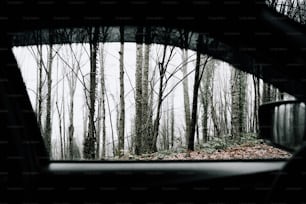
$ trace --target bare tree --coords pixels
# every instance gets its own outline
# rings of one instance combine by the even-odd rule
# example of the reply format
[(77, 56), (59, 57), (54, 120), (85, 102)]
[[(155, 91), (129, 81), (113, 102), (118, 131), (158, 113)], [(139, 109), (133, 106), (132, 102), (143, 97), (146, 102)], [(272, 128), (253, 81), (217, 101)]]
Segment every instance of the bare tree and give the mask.
[(51, 30), (49, 30), (49, 43), (47, 57), (47, 66), (45, 70), (47, 78), (47, 87), (46, 106), (46, 116), (45, 121), (44, 136), (47, 148), (47, 149), (52, 157), (51, 144), (51, 134), (52, 130), (51, 117), (51, 103), (52, 75), (52, 64), (54, 56), (53, 55), (53, 31)]
[[(166, 78), (166, 74), (169, 63), (172, 59), (173, 53), (175, 47), (170, 47), (170, 52), (168, 56), (168, 59), (166, 59), (167, 51), (167, 44), (163, 45), (163, 52), (161, 62), (158, 62), (159, 76), (159, 86), (157, 102), (157, 108), (156, 115), (153, 126), (153, 140), (152, 145), (150, 149), (151, 152), (156, 152), (157, 148), (156, 144), (159, 132), (159, 130), (161, 115), (162, 104), (164, 99), (164, 92), (167, 86), (168, 81), (171, 77)], [(164, 37), (169, 38), (169, 37), (171, 30), (166, 30), (165, 32), (166, 36)], [(167, 43), (167, 38), (166, 41)]]
[(43, 65), (44, 67), (43, 60), (43, 53), (42, 55), (43, 49), (41, 44), (39, 45), (37, 45), (37, 55), (38, 53), (37, 60), (38, 73), (37, 80), (37, 85), (36, 104), (36, 112), (38, 125), (41, 131), (42, 131), (42, 108), (43, 98), (42, 94), (43, 84)]
[(119, 156), (120, 157), (124, 155), (124, 145), (125, 121), (125, 110), (124, 91), (124, 28), (122, 25), (120, 28), (120, 53), (119, 51), (120, 57), (120, 104), (119, 123), (119, 142), (118, 146)]
[(45, 66), (43, 58), (43, 46), (41, 42), (42, 41), (42, 37), (41, 30), (39, 30), (33, 32), (33, 40), (37, 42), (35, 46), (35, 50), (34, 47), (29, 46), (27, 48), (35, 60), (36, 62), (37, 68), (36, 89), (35, 93), (36, 97), (35, 103), (35, 110), (37, 119), (38, 127), (39, 127), (41, 132), (43, 133), (42, 120), (42, 112), (43, 98), (42, 91), (44, 84), (43, 75), (43, 71), (45, 68)]
[(136, 39), (136, 70), (135, 77), (136, 83), (135, 87), (136, 91), (135, 102), (135, 112), (136, 110), (135, 119), (135, 153), (138, 155), (143, 153), (142, 142), (142, 98), (143, 100), (142, 93), (142, 84), (143, 54), (143, 27), (139, 27), (137, 28)]
[[(209, 62), (205, 69), (203, 74), (202, 87), (200, 90), (201, 94), (200, 96), (200, 100), (202, 105), (202, 115), (201, 119), (202, 133), (202, 138), (203, 142), (207, 142), (208, 140), (208, 129), (209, 109), (209, 104), (211, 103), (210, 99), (211, 93), (210, 93), (213, 80), (213, 68), (211, 64), (213, 63)], [(204, 62), (204, 56), (201, 56), (201, 64), (205, 63)]]
[(96, 151), (95, 146), (96, 142), (95, 125), (95, 113), (96, 81), (96, 73), (97, 53), (98, 37), (99, 31), (97, 27), (94, 27), (89, 29), (89, 34), (90, 56), (90, 79), (89, 100), (89, 107), (88, 133), (85, 139), (84, 144), (84, 157), (87, 159), (94, 159), (96, 155)]
[(101, 158), (104, 159), (106, 155), (106, 118), (105, 97), (105, 73), (104, 75), (105, 69), (105, 43), (108, 37), (109, 27), (102, 27), (101, 30), (101, 39), (102, 43), (100, 43), (100, 90), (100, 94), (98, 108), (98, 115), (97, 136), (97, 141), (98, 139), (96, 153), (97, 157), (99, 157), (100, 145), (100, 135), (102, 132), (102, 145)]
[(151, 111), (149, 107), (149, 79), (148, 81), (149, 75), (149, 66), (150, 58), (151, 38), (151, 29), (150, 27), (146, 27), (145, 32), (145, 36), (144, 57), (143, 71), (142, 82), (142, 106), (143, 112), (142, 116), (143, 118), (143, 122), (142, 131), (143, 129), (142, 141), (144, 152), (148, 152), (150, 147), (149, 148), (150, 145), (148, 141), (152, 140), (152, 123), (150, 119), (150, 113)]
[(68, 63), (70, 58), (71, 60), (71, 64), (69, 68), (70, 68), (66, 76), (68, 84), (69, 92), (69, 103), (68, 108), (69, 116), (68, 114), (69, 119), (68, 130), (68, 138), (69, 142), (68, 146), (69, 150), (69, 157), (70, 159), (74, 159), (74, 152), (75, 152), (73, 148), (74, 134), (74, 128), (75, 130), (74, 123), (74, 99), (78, 77), (78, 74), (81, 68), (80, 61), (80, 60), (82, 56), (82, 50), (83, 49), (79, 48), (80, 52), (76, 52), (77, 48), (73, 48), (71, 43), (69, 44), (67, 48), (67, 59)]
[[(183, 91), (184, 101), (185, 121), (185, 139), (187, 144), (188, 142), (188, 138), (190, 134), (190, 122), (191, 117), (190, 108), (189, 90), (188, 86), (189, 82), (188, 81), (188, 77), (186, 77), (183, 81)], [(192, 34), (185, 30), (181, 30), (183, 31), (180, 31), (180, 38), (182, 49), (182, 59), (183, 63), (181, 71), (182, 71), (183, 76), (187, 76), (187, 68), (188, 62), (187, 64), (188, 58), (188, 50), (189, 44)]]
[(150, 87), (149, 94), (148, 99), (149, 97), (148, 106), (148, 116), (147, 120), (148, 125), (146, 133), (147, 132), (148, 132), (146, 144), (147, 148), (146, 147), (146, 152), (152, 152), (153, 142), (154, 138), (154, 127), (153, 116), (154, 112), (153, 108), (154, 102), (154, 93), (155, 95), (154, 86), (154, 78), (156, 71), (156, 69), (154, 69), (153, 72), (152, 77), (149, 83)]
[(194, 148), (194, 139), (196, 128), (197, 120), (198, 100), (198, 92), (201, 82), (205, 67), (210, 57), (206, 57), (206, 59), (203, 65), (199, 64), (201, 63), (201, 53), (203, 45), (203, 35), (199, 34), (198, 38), (197, 47), (197, 54), (196, 61), (195, 74), (193, 92), (192, 111), (192, 115), (190, 123), (190, 133), (188, 139), (188, 150), (193, 152)]
[[(188, 78), (187, 76), (183, 81), (183, 88), (184, 102), (185, 120), (185, 139), (187, 144), (188, 138), (188, 137), (190, 134), (190, 114), (191, 116), (190, 109), (190, 101), (189, 97)], [(182, 55), (183, 65), (182, 72), (183, 76), (186, 76), (187, 74), (187, 63), (183, 63), (186, 62), (188, 59), (188, 50), (186, 49), (182, 49)]]
[[(64, 47), (63, 52), (59, 52), (59, 49), (54, 51), (54, 53), (57, 57), (57, 59), (61, 60), (64, 68), (62, 72), (62, 78), (57, 81), (54, 86), (57, 86), (62, 81), (63, 86), (62, 90), (62, 103), (60, 109), (57, 104), (56, 106), (61, 110), (57, 110), (63, 113), (59, 115), (59, 119), (62, 120), (63, 138), (66, 141), (66, 124), (65, 115), (66, 117), (65, 109), (66, 105), (65, 104), (65, 95), (64, 93), (66, 88), (65, 83), (67, 78), (68, 91), (69, 95), (69, 99), (67, 103), (68, 115), (68, 130), (67, 128), (68, 136), (68, 143), (65, 143), (65, 158), (73, 159), (80, 158), (80, 153), (77, 145), (75, 141), (74, 132), (74, 97), (76, 90), (78, 80), (83, 86), (86, 92), (86, 84), (82, 74), (83, 80), (80, 79), (79, 74), (81, 71), (81, 60), (83, 53), (83, 48), (82, 50), (83, 45), (73, 45), (71, 42), (62, 47)], [(74, 34), (74, 29), (65, 29), (63, 37), (69, 42)], [(84, 129), (85, 139), (87, 129)]]

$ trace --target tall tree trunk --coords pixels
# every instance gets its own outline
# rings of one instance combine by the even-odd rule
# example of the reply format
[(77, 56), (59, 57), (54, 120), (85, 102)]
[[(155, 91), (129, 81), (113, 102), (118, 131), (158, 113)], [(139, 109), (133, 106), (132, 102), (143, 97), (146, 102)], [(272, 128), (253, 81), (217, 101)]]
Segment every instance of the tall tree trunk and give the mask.
[(260, 96), (259, 95), (260, 88), (259, 83), (259, 78), (254, 75), (251, 77), (253, 78), (254, 94), (254, 108), (253, 112), (254, 112), (253, 122), (254, 120), (253, 125), (254, 129), (253, 132), (258, 133), (259, 129), (258, 122), (258, 116), (259, 100)]
[[(202, 89), (200, 89), (201, 93), (201, 97), (200, 98), (202, 105), (202, 115), (201, 119), (202, 131), (202, 138), (203, 142), (207, 142), (209, 138), (208, 135), (208, 129), (209, 109), (209, 104), (213, 102), (211, 100), (210, 102), (210, 97), (212, 94), (210, 93), (214, 75), (213, 65), (213, 60), (211, 60), (207, 65), (205, 68), (203, 75), (204, 79), (202, 81)], [(201, 57), (201, 64), (203, 65), (205, 61), (203, 54)]]
[(40, 131), (43, 131), (42, 126), (42, 104), (43, 100), (42, 93), (43, 84), (42, 80), (43, 74), (42, 75), (43, 67), (43, 58), (42, 49), (42, 45), (37, 45), (38, 58), (37, 62), (38, 70), (38, 76), (37, 81), (38, 79), (37, 86), (37, 91), (36, 108), (37, 108), (36, 110), (38, 126), (40, 129)]
[[(156, 144), (159, 131), (160, 122), (161, 116), (162, 100), (163, 90), (162, 91), (164, 75), (163, 71), (161, 72), (160, 73), (160, 79), (158, 97), (157, 113), (156, 117), (154, 121), (153, 132), (153, 142), (151, 150), (154, 152), (157, 152), (157, 148)], [(164, 65), (159, 64), (160, 67)], [(160, 68), (161, 71), (164, 68)]]
[[(69, 50), (73, 56), (68, 56), (67, 61), (71, 61), (70, 60), (71, 57), (72, 63), (71, 67), (69, 71), (66, 75), (68, 83), (69, 91), (68, 120), (69, 120), (68, 129), (68, 145), (67, 149), (68, 155), (65, 156), (72, 160), (75, 158), (74, 141), (74, 98), (76, 89), (78, 73), (80, 70), (80, 59), (77, 57), (73, 47), (72, 44), (69, 44)], [(65, 89), (64, 83), (63, 84), (63, 93)], [(64, 102), (64, 96), (63, 99), (62, 104), (66, 104)], [(63, 113), (64, 111), (64, 107), (66, 106), (63, 106)], [(64, 118), (65, 114), (63, 114)], [(65, 121), (65, 120), (66, 119), (62, 120)], [(65, 123), (66, 122), (62, 123), (65, 124)]]
[(88, 159), (94, 159), (96, 155), (95, 148), (96, 143), (95, 124), (95, 110), (96, 78), (96, 65), (97, 55), (98, 33), (98, 28), (95, 27), (91, 29), (90, 36), (90, 79), (89, 100), (89, 114), (88, 119), (89, 117), (88, 126), (88, 132), (84, 145), (84, 157)]
[(102, 136), (102, 147), (101, 158), (104, 159), (106, 155), (106, 123), (105, 125), (106, 120), (106, 116), (105, 99), (105, 76), (104, 72), (105, 68), (104, 49), (104, 44), (103, 42), (101, 46), (100, 59), (100, 70), (101, 76), (100, 80), (101, 92), (101, 107), (100, 105), (101, 113), (101, 118)]
[(171, 60), (173, 55), (174, 47), (171, 48), (170, 53), (166, 61), (167, 49), (167, 45), (169, 42), (169, 33), (171, 33), (171, 30), (166, 30), (165, 35), (166, 42), (163, 47), (163, 51), (162, 58), (161, 62), (158, 63), (159, 75), (160, 79), (159, 80), (159, 86), (157, 102), (157, 111), (153, 126), (153, 142), (150, 151), (155, 152), (157, 151), (157, 139), (159, 134), (159, 130), (161, 115), (162, 103), (164, 99), (163, 96), (165, 88), (166, 89), (169, 78), (166, 78), (165, 75), (166, 74), (168, 65)]
[[(187, 145), (188, 143), (188, 138), (190, 134), (190, 105), (189, 94), (188, 81), (188, 77), (186, 77), (183, 81), (183, 89), (184, 103), (185, 121), (185, 138)], [(187, 74), (188, 49), (182, 49), (182, 59), (183, 63), (182, 70), (183, 76), (184, 78)]]
[[(99, 49), (100, 55), (99, 53), (100, 59), (99, 57), (100, 71), (100, 89), (98, 103), (98, 108), (97, 112), (98, 112), (97, 118), (98, 116), (96, 131), (97, 139), (96, 154), (96, 158), (103, 158), (101, 153), (101, 156), (100, 154), (101, 146), (100, 147), (101, 137), (101, 131), (102, 133), (102, 144), (103, 142), (103, 136), (104, 138), (103, 131), (105, 124), (105, 117), (103, 117), (103, 114), (105, 114), (105, 107), (104, 84), (104, 60), (104, 43), (100, 43), (102, 44), (99, 44)], [(102, 153), (103, 151), (103, 144), (102, 145)]]
[(243, 132), (245, 132), (246, 108), (246, 78), (246, 74), (243, 72), (239, 70), (235, 69), (233, 69), (231, 75), (231, 86), (232, 102), (232, 106), (231, 111), (232, 109), (231, 119), (232, 133), (232, 137), (236, 140), (240, 140), (241, 137)]
[(233, 139), (237, 139), (240, 137), (239, 128), (239, 95), (240, 77), (239, 70), (236, 70), (234, 67), (231, 71), (231, 94), (232, 98), (231, 113), (231, 134), (233, 138)]
[(150, 112), (149, 105), (148, 83), (149, 71), (149, 62), (150, 50), (151, 44), (150, 46), (151, 41), (150, 36), (151, 35), (150, 31), (150, 27), (146, 27), (145, 39), (144, 56), (143, 74), (142, 79), (142, 97), (143, 121), (143, 125), (142, 129), (143, 131), (142, 140), (144, 152), (149, 152), (149, 146), (151, 142), (152, 138), (152, 132), (151, 134), (152, 129), (149, 116)]
[[(201, 96), (200, 98), (202, 106), (202, 115), (201, 119), (202, 133), (202, 140), (204, 143), (208, 141), (208, 106), (209, 100), (207, 92), (208, 91), (208, 87), (206, 87), (206, 81), (204, 84), (204, 88), (201, 89)], [(205, 77), (205, 81), (207, 78), (208, 77)]]
[[(209, 58), (207, 58), (202, 70), (200, 70), (201, 66), (200, 64), (201, 60), (201, 53), (203, 40), (203, 36), (201, 33), (198, 38), (197, 52), (196, 61), (195, 74), (193, 91), (192, 110), (192, 115), (191, 120), (189, 124), (186, 123), (186, 128), (188, 124), (189, 127), (190, 125), (190, 130), (188, 139), (188, 149), (189, 151), (193, 151), (194, 149), (194, 139), (197, 121), (198, 98), (198, 92), (200, 85), (202, 74), (203, 72), (208, 59)], [(185, 93), (185, 88), (184, 91)]]
[(120, 57), (120, 104), (119, 123), (119, 142), (118, 146), (119, 156), (120, 157), (124, 155), (124, 140), (125, 120), (125, 110), (124, 91), (124, 28), (122, 25), (120, 28), (120, 53), (119, 51)]
[(156, 117), (154, 121), (153, 128), (153, 142), (150, 151), (152, 152), (156, 152), (157, 150), (157, 138), (159, 133), (159, 129), (161, 116), (162, 102), (163, 94), (164, 78), (166, 71), (167, 67), (165, 67), (165, 60), (167, 49), (167, 45), (164, 45), (162, 61), (161, 63), (160, 61), (158, 65), (159, 69), (159, 77), (160, 75), (159, 83), (159, 87), (157, 103), (157, 110)]
[(240, 130), (239, 130), (241, 134), (245, 133), (247, 131), (246, 126), (246, 122), (248, 113), (246, 96), (247, 80), (247, 76), (245, 72), (241, 71), (240, 72), (240, 86), (239, 93), (240, 91), (239, 97), (240, 95), (239, 102), (239, 111), (240, 115), (239, 119), (239, 126)]
[(53, 50), (52, 40), (50, 40), (50, 43), (48, 53), (48, 58), (46, 71), (47, 79), (47, 90), (46, 109), (45, 127), (44, 134), (45, 140), (47, 145), (47, 149), (51, 157), (52, 157), (51, 140), (51, 133), (52, 129), (51, 122), (51, 102), (52, 76), (52, 67), (53, 55), (52, 48)]
[[(105, 59), (104, 46), (108, 36), (109, 27), (102, 27), (100, 31), (101, 31), (101, 33), (99, 37), (102, 42), (103, 43), (99, 43), (100, 47), (99, 51), (100, 51), (99, 57), (100, 56), (99, 62), (100, 64), (100, 89), (99, 93), (98, 112), (98, 116), (96, 132), (97, 137), (96, 154), (96, 158), (100, 158), (104, 159), (105, 158), (106, 150), (106, 136), (105, 115), (106, 115), (105, 108), (105, 70)], [(101, 139), (101, 133), (102, 135), (102, 142)], [(102, 143), (102, 149), (101, 146), (101, 141)]]
[(143, 153), (142, 142), (142, 122), (143, 124), (142, 117), (143, 110), (142, 107), (142, 72), (143, 62), (143, 28), (138, 26), (136, 36), (136, 71), (135, 75), (136, 85), (135, 111), (136, 111), (135, 116), (135, 154), (139, 155)]

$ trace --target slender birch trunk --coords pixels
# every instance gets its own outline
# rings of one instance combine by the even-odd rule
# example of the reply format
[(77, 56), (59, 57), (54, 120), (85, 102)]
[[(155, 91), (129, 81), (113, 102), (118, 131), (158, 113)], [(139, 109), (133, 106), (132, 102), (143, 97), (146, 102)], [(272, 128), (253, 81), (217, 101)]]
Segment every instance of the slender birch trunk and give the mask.
[[(52, 75), (52, 67), (53, 55), (52, 48), (53, 50), (52, 40), (50, 39), (50, 43), (48, 51), (48, 56), (46, 72), (47, 78), (47, 88), (46, 107), (46, 111), (45, 126), (44, 135), (46, 143), (47, 149), (51, 157), (52, 157), (51, 133), (52, 129), (51, 122), (51, 103)], [(49, 38), (52, 38), (52, 34), (51, 33), (51, 37)]]
[(118, 146), (119, 156), (120, 157), (124, 155), (124, 145), (125, 121), (125, 109), (124, 90), (124, 27), (121, 26), (120, 29), (120, 53), (119, 51), (120, 57), (120, 100), (120, 104), (119, 123), (119, 142)]

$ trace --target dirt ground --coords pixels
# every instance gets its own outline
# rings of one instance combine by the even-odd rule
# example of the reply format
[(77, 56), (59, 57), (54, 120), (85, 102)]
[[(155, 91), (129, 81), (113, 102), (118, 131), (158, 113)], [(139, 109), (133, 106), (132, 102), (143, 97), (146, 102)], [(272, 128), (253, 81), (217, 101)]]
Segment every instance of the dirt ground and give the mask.
[(268, 145), (266, 144), (258, 144), (254, 145), (243, 145), (231, 147), (225, 149), (221, 149), (211, 152), (201, 151), (197, 151), (178, 153), (157, 153), (142, 155), (135, 158), (130, 158), (128, 159), (145, 160), (238, 160), (271, 159), (287, 159), (292, 156), (290, 153)]

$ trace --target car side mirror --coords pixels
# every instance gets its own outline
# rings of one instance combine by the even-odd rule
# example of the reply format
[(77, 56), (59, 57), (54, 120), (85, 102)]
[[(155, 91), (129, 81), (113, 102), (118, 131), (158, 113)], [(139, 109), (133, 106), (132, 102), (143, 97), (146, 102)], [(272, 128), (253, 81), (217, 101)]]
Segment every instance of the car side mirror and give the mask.
[(306, 119), (305, 102), (297, 101), (280, 101), (276, 102), (264, 104), (259, 107), (259, 125), (260, 137), (270, 144), (278, 147), (292, 152), (300, 148), (306, 137)]

